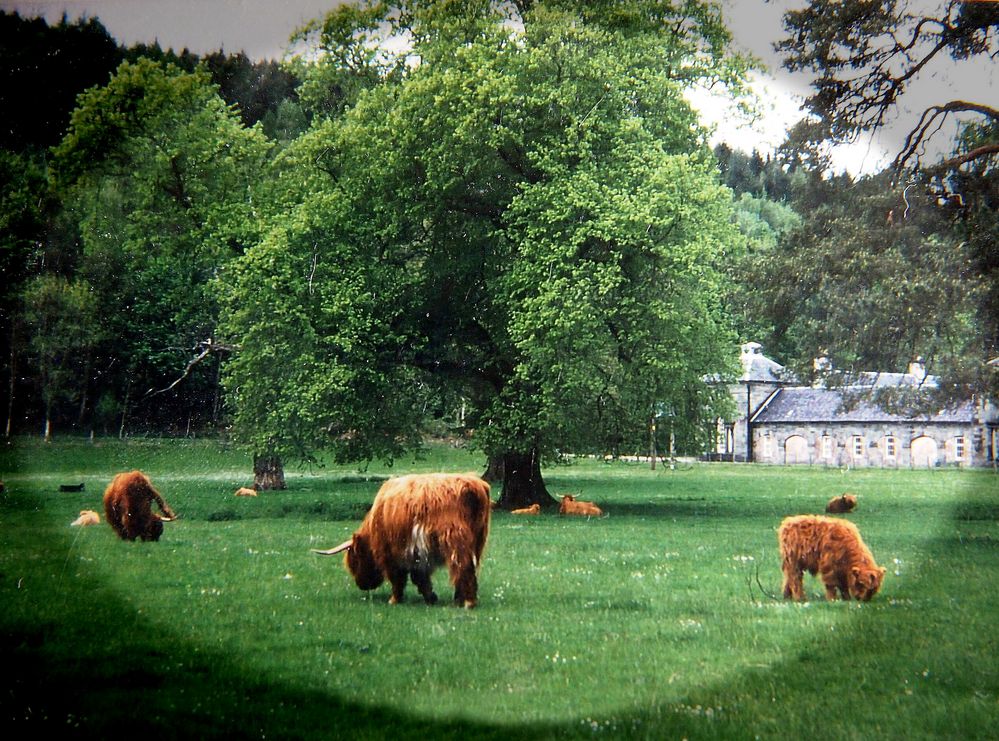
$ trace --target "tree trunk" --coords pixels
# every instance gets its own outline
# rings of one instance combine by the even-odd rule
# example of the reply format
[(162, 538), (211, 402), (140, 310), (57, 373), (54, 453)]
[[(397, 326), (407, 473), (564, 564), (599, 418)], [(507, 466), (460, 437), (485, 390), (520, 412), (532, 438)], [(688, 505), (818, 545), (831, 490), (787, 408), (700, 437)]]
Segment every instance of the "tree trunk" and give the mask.
[(501, 483), (504, 479), (504, 455), (492, 453), (488, 456), (487, 467), (481, 478), (491, 484)]
[(14, 399), (16, 383), (16, 354), (14, 344), (14, 331), (12, 326), (10, 340), (10, 365), (9, 394), (5, 437), (10, 439), (12, 430), (12, 421), (14, 406)]
[(526, 507), (536, 503), (540, 504), (542, 508), (552, 508), (558, 504), (548, 493), (541, 472), (539, 455), (536, 449), (526, 453), (507, 452), (503, 456), (503, 489), (498, 504), (500, 508), (509, 510)]
[(253, 464), (254, 476), (254, 489), (258, 491), (277, 490), (283, 490), (287, 488), (284, 476), (283, 464), (279, 455), (255, 455)]
[(131, 379), (130, 377), (126, 385), (125, 396), (122, 408), (120, 426), (118, 435), (120, 439), (124, 439), (126, 422), (128, 412), (131, 383)]

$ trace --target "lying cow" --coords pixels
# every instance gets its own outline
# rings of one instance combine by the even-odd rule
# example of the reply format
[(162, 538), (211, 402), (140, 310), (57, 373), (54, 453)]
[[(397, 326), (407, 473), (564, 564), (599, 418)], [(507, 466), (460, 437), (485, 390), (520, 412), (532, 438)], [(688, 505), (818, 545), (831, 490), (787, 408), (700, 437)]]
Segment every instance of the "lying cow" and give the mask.
[(235, 491), (234, 496), (239, 497), (254, 497), (259, 496), (255, 488), (241, 487)]
[(571, 495), (563, 495), (559, 510), (560, 514), (565, 515), (596, 516), (600, 516), (603, 514), (601, 509), (595, 504), (587, 501), (577, 500)]
[(853, 494), (849, 493), (845, 493), (840, 496), (834, 497), (830, 499), (825, 508), (825, 512), (839, 514), (851, 512), (857, 506), (857, 497)]
[(783, 572), (783, 597), (798, 600), (805, 600), (802, 577), (805, 570), (814, 575), (818, 574), (823, 582), (828, 600), (836, 600), (838, 590), (844, 600), (869, 601), (880, 589), (886, 568), (877, 565), (870, 551), (864, 543), (856, 526), (850, 521), (817, 515), (785, 517), (777, 531)]
[[(163, 531), (163, 522), (175, 519), (175, 514), (152, 485), (148, 477), (139, 470), (117, 474), (105, 491), (103, 499), (106, 519), (121, 539), (130, 540), (140, 539), (157, 541)], [(154, 500), (163, 514), (153, 513), (151, 505)]]
[(322, 555), (332, 555), (346, 551), (345, 564), (360, 590), (373, 590), (387, 579), (392, 586), (391, 605), (403, 602), (407, 578), (411, 578), (427, 604), (434, 604), (438, 599), (432, 588), (431, 575), (438, 566), (445, 566), (449, 569), (456, 604), (472, 609), (477, 602), (477, 574), (488, 535), (491, 510), (488, 483), (474, 475), (426, 474), (392, 478), (384, 483), (375, 498), (372, 507), (351, 539), (333, 549), (313, 551)]
[(511, 514), (516, 515), (536, 515), (540, 514), (540, 503), (534, 503), (528, 507), (511, 510)]
[(79, 517), (71, 523), (71, 526), (83, 526), (96, 525), (100, 523), (100, 519), (97, 512), (90, 510), (82, 510)]

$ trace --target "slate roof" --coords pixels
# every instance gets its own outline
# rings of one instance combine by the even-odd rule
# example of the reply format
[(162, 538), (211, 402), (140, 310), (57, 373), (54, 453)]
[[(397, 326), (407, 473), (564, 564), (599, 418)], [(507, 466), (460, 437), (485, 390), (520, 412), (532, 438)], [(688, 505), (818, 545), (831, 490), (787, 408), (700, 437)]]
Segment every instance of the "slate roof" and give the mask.
[(845, 422), (862, 423), (953, 423), (966, 424), (974, 422), (975, 411), (973, 402), (969, 400), (953, 408), (941, 410), (937, 414), (909, 416), (890, 413), (874, 403), (867, 401), (859, 401), (848, 409), (844, 408), (844, 394), (842, 390), (805, 387), (785, 387), (777, 391), (752, 417), (752, 423), (841, 423)]

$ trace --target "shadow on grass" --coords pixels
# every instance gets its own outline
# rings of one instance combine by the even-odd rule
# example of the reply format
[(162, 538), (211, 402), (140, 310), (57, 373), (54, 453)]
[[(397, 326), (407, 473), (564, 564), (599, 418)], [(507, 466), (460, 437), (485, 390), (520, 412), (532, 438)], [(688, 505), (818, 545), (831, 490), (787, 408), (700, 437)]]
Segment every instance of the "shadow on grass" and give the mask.
[[(731, 739), (811, 735), (817, 738), (986, 738), (999, 720), (999, 669), (996, 665), (999, 605), (990, 584), (971, 594), (968, 589), (981, 565), (993, 565), (999, 552), (994, 534), (999, 507), (956, 503), (947, 532), (932, 544), (933, 562), (901, 588), (888, 590), (868, 605), (818, 603), (809, 607), (776, 603), (754, 605), (748, 609), (850, 610), (834, 634), (815, 636), (812, 644), (788, 646), (788, 654), (779, 664), (734, 674), (721, 683), (691, 688), (682, 703), (669, 703), (616, 717), (556, 725), (496, 725), (459, 721), (430, 721), (389, 708), (363, 706), (298, 685), (275, 686), (232, 657), (162, 635), (129, 646), (127, 635), (154, 636), (157, 628), (98, 579), (90, 578), (79, 592), (87, 598), (67, 603), (55, 621), (15, 607), (19, 585), (14, 574), (0, 574), (4, 608), (0, 614), (0, 729), (6, 739), (45, 735), (78, 738), (335, 738), (532, 739), (592, 737)], [(699, 516), (713, 512), (702, 500), (678, 501), (656, 506), (633, 505), (620, 510), (647, 517)], [(31, 568), (61, 568), (60, 548), (53, 543)], [(947, 606), (924, 610), (923, 594), (956, 596)]]

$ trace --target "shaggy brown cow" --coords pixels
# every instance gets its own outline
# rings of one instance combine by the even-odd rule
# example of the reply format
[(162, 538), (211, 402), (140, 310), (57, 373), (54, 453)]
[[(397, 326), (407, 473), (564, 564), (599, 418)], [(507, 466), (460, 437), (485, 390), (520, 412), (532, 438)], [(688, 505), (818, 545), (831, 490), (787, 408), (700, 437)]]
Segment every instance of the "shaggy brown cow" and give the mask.
[(577, 500), (571, 495), (563, 495), (559, 510), (560, 514), (567, 515), (594, 516), (600, 516), (603, 514), (601, 509), (592, 502)]
[(536, 515), (540, 514), (540, 503), (536, 503), (529, 506), (529, 507), (511, 510), (511, 514), (516, 515)]
[[(139, 538), (143, 540), (158, 540), (163, 530), (163, 522), (175, 519), (175, 514), (152, 485), (148, 477), (139, 470), (117, 474), (105, 491), (103, 499), (106, 518), (121, 539), (132, 540)], [(151, 505), (154, 500), (164, 516), (152, 512)]]
[(438, 566), (446, 565), (449, 570), (456, 604), (472, 609), (477, 602), (477, 573), (487, 539), (491, 512), (488, 483), (473, 474), (428, 474), (404, 476), (387, 480), (377, 494), (370, 510), (351, 539), (333, 549), (313, 551), (324, 556), (346, 551), (345, 564), (360, 590), (376, 589), (386, 578), (392, 586), (391, 604), (403, 602), (406, 579), (410, 577), (427, 603), (434, 604), (438, 599), (432, 588), (431, 575)]
[(71, 523), (71, 526), (82, 526), (95, 525), (99, 524), (100, 520), (98, 513), (91, 510), (82, 510), (79, 517)]
[(243, 496), (254, 497), (258, 496), (256, 489), (252, 488), (244, 487), (240, 487), (235, 491), (234, 496), (240, 497)]
[(817, 515), (785, 517), (778, 529), (778, 539), (782, 562), (784, 598), (805, 599), (802, 577), (805, 570), (814, 576), (818, 573), (824, 584), (827, 600), (836, 600), (838, 589), (844, 600), (869, 601), (880, 588), (886, 568), (877, 565), (870, 551), (864, 543), (856, 526), (850, 521)]
[(847, 513), (853, 510), (857, 504), (857, 497), (851, 493), (845, 493), (840, 496), (834, 497), (826, 504), (825, 513)]

